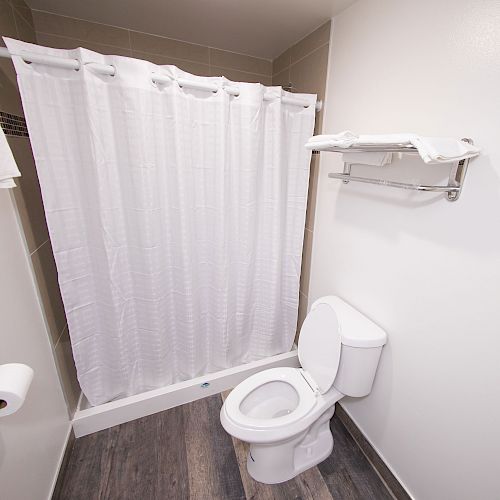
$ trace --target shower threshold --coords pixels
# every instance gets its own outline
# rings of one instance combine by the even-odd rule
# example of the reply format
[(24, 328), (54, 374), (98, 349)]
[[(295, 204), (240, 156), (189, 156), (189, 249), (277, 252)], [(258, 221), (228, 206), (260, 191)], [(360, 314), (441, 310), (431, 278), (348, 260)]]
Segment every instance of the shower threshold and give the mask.
[(253, 374), (266, 369), (285, 366), (292, 367), (299, 367), (299, 362), (295, 345), (292, 351), (209, 374), (186, 381), (181, 382), (96, 406), (91, 406), (83, 395), (80, 400), (79, 406), (72, 420), (73, 430), (77, 438), (171, 408), (199, 399), (216, 394), (232, 388)]

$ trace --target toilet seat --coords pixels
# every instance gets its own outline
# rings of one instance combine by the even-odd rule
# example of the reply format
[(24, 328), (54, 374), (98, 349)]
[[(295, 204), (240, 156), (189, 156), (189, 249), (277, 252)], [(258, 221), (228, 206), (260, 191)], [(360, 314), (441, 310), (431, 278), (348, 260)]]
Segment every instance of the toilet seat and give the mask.
[[(244, 441), (263, 443), (285, 440), (306, 430), (328, 405), (333, 393), (338, 394), (332, 387), (340, 361), (341, 342), (339, 322), (334, 310), (329, 304), (319, 303), (310, 311), (302, 325), (298, 348), (298, 355), (303, 369), (284, 367), (265, 370), (250, 377), (239, 384), (230, 394), (226, 400), (221, 411), (221, 422), (228, 433)], [(279, 383), (288, 384), (289, 387), (276, 387)], [(241, 410), (247, 397), (246, 405), (246, 410)], [(273, 410), (283, 410), (274, 413)]]
[[(314, 392), (298, 368), (281, 367), (265, 370), (253, 375), (236, 386), (228, 396), (221, 411), (221, 422), (229, 433), (242, 440), (252, 442), (257, 438), (259, 442), (271, 442), (281, 439), (285, 439), (306, 429), (314, 418), (318, 405), (322, 407), (323, 399), (320, 394)], [(288, 414), (272, 418), (262, 418), (246, 415), (241, 409), (242, 402), (253, 392), (270, 382), (280, 382), (288, 384), (297, 392), (298, 400), (297, 406)]]
[[(279, 426), (286, 425), (302, 418), (312, 409), (315, 404), (316, 400), (314, 393), (300, 372), (300, 370), (295, 368), (284, 367), (265, 370), (254, 375), (248, 378), (237, 386), (230, 394), (226, 400), (226, 408), (231, 419), (246, 427), (255, 429), (272, 428)], [(295, 409), (286, 415), (273, 418), (266, 418), (252, 417), (245, 414), (241, 411), (241, 405), (243, 401), (249, 394), (265, 384), (271, 382), (282, 382), (291, 385), (297, 393), (298, 397), (298, 403)]]
[(341, 340), (340, 325), (335, 311), (328, 303), (316, 302), (311, 310), (307, 315), (301, 327), (298, 345), (298, 355), (301, 365), (310, 377), (311, 383), (324, 395), (331, 387), (336, 377), (340, 361), (341, 348), (342, 344)]

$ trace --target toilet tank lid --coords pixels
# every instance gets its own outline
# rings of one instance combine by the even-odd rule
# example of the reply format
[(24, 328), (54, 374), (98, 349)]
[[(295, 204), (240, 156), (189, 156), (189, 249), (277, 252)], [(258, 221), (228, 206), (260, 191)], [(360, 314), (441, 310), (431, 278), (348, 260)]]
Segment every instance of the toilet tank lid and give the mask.
[(387, 341), (387, 336), (385, 331), (361, 313), (355, 309), (338, 296), (325, 296), (314, 302), (311, 308), (311, 311), (320, 304), (329, 304), (334, 310), (338, 319), (341, 338), (341, 343), (345, 346), (366, 348), (383, 346)]

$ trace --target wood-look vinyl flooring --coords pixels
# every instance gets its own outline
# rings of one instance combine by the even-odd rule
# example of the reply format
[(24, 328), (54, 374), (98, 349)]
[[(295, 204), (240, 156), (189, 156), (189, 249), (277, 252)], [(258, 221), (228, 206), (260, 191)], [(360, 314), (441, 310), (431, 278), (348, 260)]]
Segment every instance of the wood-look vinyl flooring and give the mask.
[(334, 451), (324, 462), (289, 481), (275, 485), (264, 485), (253, 480), (246, 471), (246, 444), (229, 436), (220, 425), (219, 414), (223, 402), (222, 395), (215, 395), (77, 439), (74, 444), (56, 499), (69, 500), (91, 500), (95, 499), (132, 500), (303, 500), (384, 500), (393, 498), (339, 419), (334, 416), (331, 425), (334, 441)]

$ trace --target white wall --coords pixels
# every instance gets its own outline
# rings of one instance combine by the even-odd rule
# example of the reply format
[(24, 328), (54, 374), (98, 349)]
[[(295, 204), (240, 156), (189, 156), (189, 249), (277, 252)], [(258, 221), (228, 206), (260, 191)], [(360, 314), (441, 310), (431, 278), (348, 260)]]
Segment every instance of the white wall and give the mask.
[[(500, 1), (442, 0), (415, 2), (404, 0), (361, 0), (334, 19), (331, 44), (325, 124), (325, 133), (349, 129), (359, 133), (414, 132), (424, 135), (470, 137), (484, 150), (480, 158), (471, 162), (461, 199), (451, 204), (441, 196), (352, 183), (346, 186), (327, 178), (328, 171), (342, 171), (339, 154), (322, 153), (313, 252), (310, 303), (324, 294), (339, 294), (387, 330), (389, 336), (372, 394), (364, 399), (343, 401), (344, 407), (416, 499), (500, 499), (500, 23)], [(406, 160), (388, 168), (353, 167), (353, 174), (421, 182), (446, 182), (449, 168), (423, 165), (420, 161)]]
[(26, 363), (34, 369), (35, 375), (24, 405), (18, 412), (0, 419), (0, 498), (7, 500), (40, 500), (49, 498), (58, 469), (70, 427), (69, 417), (56, 369), (43, 316), (35, 289), (26, 249), (16, 217), (14, 206), (8, 190), (0, 190), (0, 364), (15, 362)]

